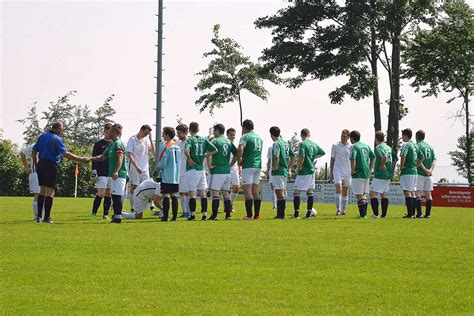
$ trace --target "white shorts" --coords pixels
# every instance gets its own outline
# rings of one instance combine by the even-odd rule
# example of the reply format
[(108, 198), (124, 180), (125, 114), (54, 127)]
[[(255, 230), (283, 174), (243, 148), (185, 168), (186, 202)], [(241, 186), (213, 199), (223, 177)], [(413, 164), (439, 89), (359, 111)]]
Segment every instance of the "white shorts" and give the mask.
[(155, 190), (153, 190), (153, 194), (147, 191), (148, 192), (142, 192), (136, 191), (135, 190), (133, 202), (134, 200), (134, 211), (138, 214), (143, 213), (149, 207), (149, 203), (153, 196), (154, 195), (160, 196), (161, 187), (159, 183)]
[(282, 190), (286, 189), (287, 181), (287, 177), (285, 176), (281, 176), (273, 175), (271, 178), (272, 183), (274, 191), (275, 190)]
[(200, 171), (196, 170), (190, 170), (185, 173), (187, 184), (188, 193), (189, 192), (194, 192), (199, 191), (206, 190), (208, 187), (206, 179), (206, 174), (204, 170)]
[(150, 178), (148, 170), (143, 170), (141, 174), (140, 174), (136, 171), (135, 167), (131, 166), (129, 172), (129, 177), (131, 184), (137, 186), (142, 182)]
[(417, 175), (401, 175), (400, 178), (400, 184), (403, 191), (407, 191), (411, 192), (416, 191)]
[(390, 179), (378, 179), (374, 178), (372, 181), (370, 188), (370, 192), (371, 191), (382, 194), (383, 193), (388, 193), (390, 189)]
[(369, 179), (367, 179), (353, 178), (351, 182), (351, 189), (353, 193), (357, 195), (361, 195), (365, 193), (369, 193)]
[(351, 176), (344, 176), (340, 174), (336, 173), (334, 173), (334, 183), (337, 184), (342, 184), (342, 186), (347, 187), (351, 187), (351, 180), (352, 180)]
[(218, 191), (230, 191), (231, 183), (231, 175), (229, 174), (211, 174), (210, 178), (209, 187), (211, 190)]
[(416, 189), (419, 191), (425, 191), (423, 192), (433, 191), (433, 184), (432, 177), (430, 176), (425, 176), (419, 175), (417, 176), (417, 180)]
[(259, 168), (244, 168), (246, 169), (242, 169), (242, 181), (243, 185), (259, 184), (260, 182), (260, 177), (261, 169)]
[(189, 191), (188, 186), (187, 182), (188, 183), (186, 175), (186, 173), (182, 173), (184, 174), (180, 176), (179, 187), (179, 192), (182, 193), (188, 193)]
[(231, 184), (232, 186), (236, 186), (240, 185), (239, 174), (238, 169), (231, 169), (231, 174), (230, 172), (231, 180)]
[(39, 194), (40, 192), (39, 180), (38, 179), (37, 173), (30, 173), (29, 176), (29, 189), (31, 194)]
[(303, 191), (314, 190), (315, 186), (315, 175), (313, 174), (311, 175), (297, 175), (294, 186), (295, 187), (295, 191)]
[(106, 189), (110, 188), (111, 182), (110, 183), (111, 178), (104, 176), (100, 176), (96, 179), (95, 188), (100, 189)]
[(109, 178), (111, 182), (110, 188), (111, 190), (111, 194), (114, 195), (118, 195), (123, 196), (125, 193), (126, 179), (122, 178), (118, 178), (115, 180), (114, 180), (111, 178)]

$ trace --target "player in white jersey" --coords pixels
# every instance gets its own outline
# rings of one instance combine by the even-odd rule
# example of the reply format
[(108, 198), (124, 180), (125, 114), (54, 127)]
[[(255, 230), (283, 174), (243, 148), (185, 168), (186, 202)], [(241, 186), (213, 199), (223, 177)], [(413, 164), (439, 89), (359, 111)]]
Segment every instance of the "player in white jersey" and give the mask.
[(34, 143), (25, 148), (20, 152), (21, 162), (22, 160), (23, 169), (25, 173), (29, 174), (29, 187), (30, 193), (34, 195), (33, 206), (33, 212), (36, 219), (38, 213), (37, 206), (37, 202), (38, 196), (40, 192), (40, 188), (35, 166), (32, 159), (32, 154)]
[(134, 191), (134, 208), (135, 212), (132, 213), (122, 212), (122, 217), (129, 219), (143, 219), (143, 213), (148, 207), (150, 201), (153, 201), (155, 205), (160, 209), (162, 209), (161, 197), (160, 192), (161, 188), (160, 184), (156, 182), (152, 179), (147, 179), (140, 184)]
[(269, 147), (267, 153), (267, 159), (266, 172), (270, 186), (272, 193), (272, 208), (274, 211), (277, 207), (277, 198), (276, 194), (272, 181), (271, 170), (273, 163), (272, 157), (273, 157), (272, 151), (273, 147), (273, 145)]
[[(182, 217), (188, 218), (190, 216), (189, 205), (189, 191), (187, 183), (187, 179), (185, 175), (186, 167), (186, 156), (183, 154), (181, 155), (180, 169), (181, 171), (180, 176), (179, 187), (179, 191), (182, 213)], [(179, 124), (176, 128), (176, 132), (179, 140), (178, 145), (182, 154), (184, 152), (185, 147), (187, 143), (188, 131), (188, 126), (185, 124)]]
[[(150, 178), (149, 173), (149, 154), (155, 155), (155, 151), (151, 134), (152, 128), (148, 125), (143, 125), (137, 134), (131, 137), (128, 141), (126, 151), (127, 149), (127, 159), (128, 163), (127, 166), (129, 175), (130, 187), (129, 195), (132, 213), (134, 210), (133, 192), (141, 182)], [(153, 212), (153, 207), (151, 203), (150, 207)]]
[[(230, 197), (232, 205), (234, 201), (237, 197), (239, 192), (240, 186), (240, 181), (241, 167), (238, 162), (231, 167), (231, 190)], [(232, 127), (226, 130), (227, 137), (232, 143), (235, 141), (236, 135), (236, 130)], [(232, 153), (230, 159), (232, 162), (233, 157)], [(233, 208), (232, 211), (234, 211)]]
[(348, 190), (351, 185), (351, 169), (350, 158), (351, 146), (349, 143), (349, 138), (350, 130), (344, 129), (341, 134), (341, 141), (333, 145), (331, 151), (330, 170), (330, 174), (334, 181), (336, 190), (335, 198), (336, 200), (336, 216), (345, 215), (348, 201)]

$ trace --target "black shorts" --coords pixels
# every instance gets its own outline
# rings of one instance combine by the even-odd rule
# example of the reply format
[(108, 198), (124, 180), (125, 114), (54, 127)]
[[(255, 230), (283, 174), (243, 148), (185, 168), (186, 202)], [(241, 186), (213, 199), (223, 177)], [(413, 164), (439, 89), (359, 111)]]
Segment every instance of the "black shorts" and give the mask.
[(40, 187), (41, 186), (43, 186), (51, 188), (56, 189), (57, 181), (57, 168), (54, 162), (50, 160), (40, 159), (37, 165), (37, 173)]
[(178, 193), (179, 191), (179, 184), (161, 183), (161, 193), (171, 194), (174, 193)]

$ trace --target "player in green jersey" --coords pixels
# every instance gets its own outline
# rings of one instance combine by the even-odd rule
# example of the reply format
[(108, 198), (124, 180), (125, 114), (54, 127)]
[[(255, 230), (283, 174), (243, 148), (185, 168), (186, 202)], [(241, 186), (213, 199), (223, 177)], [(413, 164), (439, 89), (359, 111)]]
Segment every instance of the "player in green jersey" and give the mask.
[[(231, 191), (230, 195), (231, 203), (233, 204), (238, 195), (240, 188), (240, 183), (241, 167), (238, 165), (240, 164), (236, 164), (231, 167)], [(233, 143), (234, 143), (236, 136), (236, 130), (231, 127), (226, 130), (227, 138)], [(231, 155), (231, 161), (233, 160), (232, 159), (234, 155)], [(233, 206), (232, 209), (233, 211)]]
[(418, 173), (416, 189), (416, 202), (417, 218), (422, 218), (422, 193), (424, 192), (426, 200), (426, 205), (425, 218), (431, 218), (432, 197), (431, 193), (433, 189), (432, 173), (436, 165), (436, 156), (432, 146), (425, 142), (425, 133), (422, 129), (416, 132), (416, 139), (418, 152), (417, 155), (417, 173)]
[(408, 128), (402, 131), (402, 139), (404, 144), (401, 150), (400, 169), (400, 183), (401, 187), (404, 192), (407, 210), (407, 214), (403, 217), (408, 218), (414, 218), (415, 211), (416, 197), (415, 193), (416, 189), (417, 175), (417, 147), (415, 143), (411, 140), (412, 136), (412, 130)]
[(189, 221), (195, 221), (196, 201), (196, 191), (198, 191), (201, 198), (201, 204), (202, 220), (207, 220), (207, 200), (206, 191), (208, 187), (206, 177), (204, 165), (204, 159), (217, 153), (216, 147), (210, 143), (210, 142), (207, 138), (197, 135), (199, 131), (199, 124), (195, 122), (190, 122), (189, 129), (191, 135), (188, 139), (186, 144), (184, 153), (187, 159), (186, 170), (187, 184), (189, 192), (189, 204), (190, 214)]
[(218, 153), (208, 158), (208, 164), (210, 171), (210, 180), (209, 187), (212, 193), (212, 214), (209, 220), (217, 220), (221, 192), (222, 194), (224, 202), (224, 210), (226, 215), (225, 219), (230, 221), (231, 217), (232, 205), (230, 198), (231, 178), (230, 159), (231, 155), (235, 155), (237, 149), (233, 143), (228, 138), (224, 136), (225, 128), (223, 124), (216, 124), (213, 129), (214, 140), (213, 138), (212, 143), (217, 149)]
[(368, 207), (367, 199), (365, 194), (369, 193), (369, 179), (374, 166), (375, 156), (369, 146), (360, 141), (361, 134), (357, 131), (352, 131), (350, 134), (350, 138), (352, 145), (350, 158), (351, 162), (352, 185), (351, 187), (353, 192), (357, 197), (360, 218), (367, 219), (367, 205)]
[(307, 207), (306, 218), (309, 219), (316, 213), (315, 209), (313, 212), (314, 195), (313, 197), (315, 186), (315, 167), (316, 159), (325, 155), (325, 152), (314, 142), (309, 139), (310, 135), (310, 131), (306, 128), (303, 128), (300, 133), (302, 140), (298, 145), (298, 162), (297, 169), (298, 173), (296, 177), (293, 203), (294, 207), (294, 217), (295, 219), (299, 218), (300, 196), (300, 192), (306, 192), (307, 198)]
[(380, 194), (381, 200), (382, 213), (381, 218), (386, 218), (389, 202), (388, 197), (388, 193), (390, 189), (390, 184), (393, 173), (392, 156), (392, 150), (385, 142), (385, 136), (383, 132), (377, 131), (375, 134), (375, 142), (376, 146), (375, 151), (375, 158), (374, 177), (371, 184), (370, 191), (371, 206), (373, 211), (373, 216), (370, 218), (379, 218), (379, 201), (377, 195)]
[(295, 155), (293, 150), (288, 142), (283, 140), (280, 136), (282, 131), (276, 126), (270, 127), (270, 133), (271, 137), (274, 142), (272, 149), (272, 164), (271, 179), (277, 198), (277, 214), (275, 219), (284, 219), (286, 206), (286, 188), (289, 172), (289, 166), (291, 166), (294, 160)]
[[(245, 198), (246, 216), (242, 219), (247, 220), (255, 219), (256, 220), (260, 219), (260, 214), (261, 199), (259, 189), (260, 176), (262, 165), (261, 155), (262, 153), (263, 140), (254, 131), (254, 123), (250, 120), (243, 120), (242, 127), (243, 137), (242, 135), (238, 148), (237, 153), (232, 160), (231, 165), (232, 167), (237, 161), (241, 161), (242, 169), (242, 179)], [(254, 207), (255, 213), (253, 217), (252, 207)]]

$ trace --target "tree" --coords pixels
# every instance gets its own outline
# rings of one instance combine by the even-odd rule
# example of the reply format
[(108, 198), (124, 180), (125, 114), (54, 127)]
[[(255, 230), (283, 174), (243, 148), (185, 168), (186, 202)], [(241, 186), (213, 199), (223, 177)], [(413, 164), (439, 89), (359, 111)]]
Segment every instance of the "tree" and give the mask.
[(0, 165), (0, 177), (3, 181), (0, 181), (0, 196), (10, 195), (16, 195), (16, 191), (18, 190), (22, 173), (22, 170), (19, 155), (18, 147), (9, 140), (0, 140), (0, 161), (2, 162)]
[(23, 139), (25, 144), (31, 144), (35, 143), (39, 136), (43, 133), (44, 129), (40, 125), (40, 121), (38, 117), (37, 110), (36, 102), (34, 102), (29, 108), (27, 116), (23, 119), (17, 121), (24, 125), (28, 127), (23, 132)]
[(267, 100), (269, 94), (263, 85), (264, 80), (268, 80), (272, 82), (277, 82), (277, 76), (266, 71), (258, 64), (251, 61), (249, 57), (245, 56), (242, 51), (242, 47), (232, 38), (221, 38), (219, 33), (220, 29), (220, 25), (215, 25), (213, 29), (214, 36), (211, 42), (215, 47), (209, 52), (203, 54), (203, 58), (212, 57), (208, 67), (196, 75), (202, 76), (194, 90), (202, 92), (211, 90), (212, 91), (204, 94), (195, 101), (196, 105), (200, 107), (200, 113), (208, 109), (212, 116), (215, 108), (222, 108), (224, 104), (232, 102), (238, 101), (240, 112), (240, 120), (241, 126), (243, 120), (242, 97), (241, 92), (245, 90), (258, 97), (263, 100)]
[(468, 143), (472, 143), (474, 136), (474, 132), (471, 131), (470, 136), (468, 141), (465, 135), (458, 138), (457, 150), (448, 152), (452, 160), (452, 165), (455, 166), (459, 174), (468, 180), (469, 184), (473, 182), (472, 177), (472, 172), (474, 169), (474, 151), (471, 147), (468, 151)]
[[(440, 16), (435, 27), (429, 30), (418, 29), (413, 40), (409, 42), (404, 58), (407, 68), (404, 73), (404, 77), (413, 79), (412, 85), (418, 93), (421, 89), (423, 97), (436, 96), (442, 91), (449, 93), (455, 91), (458, 95), (448, 100), (448, 104), (459, 98), (462, 98), (462, 106), (456, 116), (462, 117), (466, 127), (464, 138), (465, 143), (460, 147), (459, 143), (458, 148), (464, 147), (464, 160), (452, 155), (458, 170), (463, 170), (469, 182), (473, 182), (471, 155), (466, 154), (472, 151), (472, 141), (470, 124), (471, 116), (469, 108), (469, 98), (472, 91), (474, 74), (473, 70), (474, 52), (474, 11), (463, 1), (449, 1), (444, 6), (444, 15)], [(460, 169), (459, 162), (464, 162), (464, 168)], [(462, 154), (458, 152), (450, 152), (455, 153)]]

